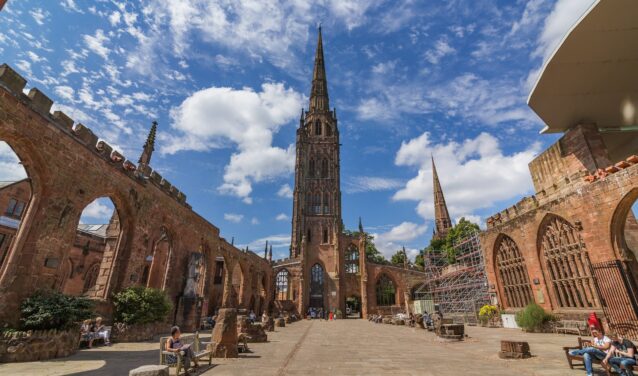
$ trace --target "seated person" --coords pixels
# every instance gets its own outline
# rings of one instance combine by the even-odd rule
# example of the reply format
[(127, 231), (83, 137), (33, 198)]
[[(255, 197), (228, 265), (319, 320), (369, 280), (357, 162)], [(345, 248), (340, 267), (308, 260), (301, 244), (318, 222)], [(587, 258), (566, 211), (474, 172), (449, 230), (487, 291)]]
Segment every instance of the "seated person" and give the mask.
[(581, 349), (569, 351), (570, 355), (582, 355), (587, 375), (588, 376), (593, 376), (592, 362), (592, 358), (595, 358), (601, 361), (607, 357), (607, 353), (611, 346), (611, 340), (595, 327), (590, 327), (593, 338), (593, 346)]
[(169, 352), (175, 353), (176, 355), (167, 355), (167, 364), (175, 364), (177, 361), (177, 356), (178, 353), (182, 356), (185, 372), (188, 376), (188, 370), (190, 367), (190, 363), (192, 359), (194, 362), (194, 367), (196, 368), (199, 366), (198, 361), (194, 356), (193, 350), (190, 345), (182, 343), (180, 338), (181, 336), (181, 332), (178, 326), (173, 326), (171, 329), (171, 338), (166, 342), (166, 346), (165, 350)]
[(238, 325), (237, 324), (237, 329), (238, 347), (241, 342), (243, 344), (243, 348), (246, 352), (248, 350), (247, 339), (248, 339), (248, 335), (245, 333), (241, 332), (240, 326)]
[(94, 334), (94, 327), (90, 319), (86, 319), (83, 323), (80, 329), (81, 329), (81, 341), (87, 341), (88, 343), (88, 349), (92, 348), (92, 345), (95, 338)]
[(102, 338), (104, 340), (104, 344), (108, 346), (110, 346), (111, 345), (110, 340), (110, 330), (107, 329), (105, 325), (103, 325), (103, 321), (102, 317), (97, 317), (95, 323), (93, 330), (94, 334), (94, 339)]
[(248, 317), (251, 324), (255, 323), (256, 319), (256, 315), (255, 315), (254, 311), (251, 310), (249, 314), (249, 317)]
[(611, 347), (602, 363), (605, 364), (609, 363), (617, 373), (622, 376), (632, 376), (634, 375), (631, 369), (627, 369), (636, 365), (636, 347), (630, 340), (626, 339), (621, 335), (610, 334), (609, 336), (612, 340)]

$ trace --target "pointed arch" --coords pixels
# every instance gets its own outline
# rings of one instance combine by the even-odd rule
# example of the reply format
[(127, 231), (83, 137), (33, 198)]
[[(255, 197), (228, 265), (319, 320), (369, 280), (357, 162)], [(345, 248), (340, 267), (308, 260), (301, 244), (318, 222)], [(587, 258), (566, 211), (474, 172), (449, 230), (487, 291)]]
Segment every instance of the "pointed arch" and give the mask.
[(282, 269), (276, 274), (275, 283), (275, 300), (291, 300), (291, 293), (290, 274), (287, 269)]
[(504, 301), (504, 306), (508, 308), (521, 308), (534, 301), (526, 265), (521, 253), (515, 241), (507, 235), (501, 233), (496, 240), (494, 250), (495, 264), (497, 271), (496, 276), (499, 281), (502, 289)]
[(325, 214), (330, 214), (330, 193), (328, 192), (324, 192), (322, 196), (322, 213)]
[(309, 162), (308, 163), (308, 176), (312, 178), (314, 178), (316, 174), (316, 169), (315, 162), (314, 158), (310, 158)]
[(164, 290), (166, 287), (166, 280), (170, 261), (172, 257), (173, 250), (172, 237), (169, 231), (165, 226), (161, 226), (158, 239), (155, 241), (151, 255), (147, 257), (147, 262), (150, 262), (149, 275), (147, 283), (147, 287), (155, 288)]
[(355, 274), (359, 273), (359, 251), (356, 245), (351, 244), (346, 251), (345, 256), (345, 272), (348, 274)]
[(315, 121), (314, 132), (316, 136), (321, 136), (322, 134), (322, 125), (320, 120), (317, 120)]
[(320, 263), (316, 263), (311, 267), (310, 284), (310, 307), (319, 308), (324, 308), (324, 292), (325, 270)]
[(591, 271), (591, 265), (585, 244), (577, 228), (564, 218), (553, 214), (547, 214), (539, 227), (537, 241), (538, 253), (543, 265), (546, 278), (549, 282), (548, 287), (553, 293), (553, 300), (556, 306), (563, 308), (586, 309), (601, 307), (596, 291)]
[(321, 178), (329, 178), (329, 160), (326, 158), (322, 158), (321, 163)]

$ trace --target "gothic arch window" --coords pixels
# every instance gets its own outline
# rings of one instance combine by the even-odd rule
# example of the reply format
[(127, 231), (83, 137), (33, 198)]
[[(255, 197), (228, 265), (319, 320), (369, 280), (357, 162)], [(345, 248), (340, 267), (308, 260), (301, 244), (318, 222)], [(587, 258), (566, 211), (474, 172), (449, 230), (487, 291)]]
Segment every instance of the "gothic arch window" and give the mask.
[(329, 237), (328, 230), (329, 229), (325, 228), (323, 230), (323, 236), (322, 241), (324, 244), (329, 242)]
[(83, 293), (85, 293), (95, 286), (99, 272), (100, 265), (99, 263), (95, 263), (90, 267), (86, 273), (84, 278)]
[(323, 301), (324, 279), (324, 272), (323, 267), (319, 264), (314, 264), (311, 269), (310, 294), (310, 306), (317, 308), (323, 307)]
[(591, 273), (589, 257), (583, 241), (578, 231), (571, 223), (560, 217), (552, 216), (545, 220), (539, 232), (539, 247), (554, 294), (558, 306), (562, 308), (569, 308), (586, 309), (600, 306), (595, 290), (594, 282)]
[(330, 194), (326, 192), (327, 193), (323, 193), (323, 214), (329, 214), (330, 212)]
[(346, 251), (345, 258), (345, 269), (346, 273), (350, 274), (354, 274), (359, 273), (359, 251), (355, 245), (351, 245)]
[(308, 176), (311, 177), (315, 177), (315, 163), (314, 159), (311, 158), (309, 161), (308, 172)]
[(329, 176), (329, 163), (327, 158), (323, 158), (321, 162), (321, 177), (324, 178), (328, 178)]
[(277, 273), (276, 278), (276, 291), (275, 300), (290, 300), (290, 274), (285, 268)]
[(396, 290), (393, 282), (386, 274), (382, 274), (377, 282), (376, 287), (376, 296), (377, 306), (390, 306), (395, 304), (396, 302), (395, 296)]
[(524, 307), (529, 303), (534, 301), (526, 266), (519, 249), (514, 241), (509, 237), (503, 234), (496, 248), (496, 262), (498, 273), (505, 297), (505, 302), (507, 307)]
[(325, 128), (325, 132), (326, 136), (332, 136), (332, 127), (328, 124), (326, 124)]
[(314, 214), (320, 214), (321, 212), (321, 193), (313, 193), (312, 196), (312, 206), (311, 213)]
[(315, 123), (315, 135), (320, 136), (322, 133), (322, 126), (320, 121), (318, 119)]

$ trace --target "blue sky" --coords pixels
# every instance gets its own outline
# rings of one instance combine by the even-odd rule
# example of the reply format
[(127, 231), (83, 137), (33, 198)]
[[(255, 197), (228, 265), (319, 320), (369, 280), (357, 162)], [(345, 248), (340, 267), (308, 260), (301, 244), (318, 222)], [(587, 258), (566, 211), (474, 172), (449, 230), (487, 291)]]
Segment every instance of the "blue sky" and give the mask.
[[(343, 218), (346, 228), (355, 229), (359, 215), (387, 257), (405, 244), (412, 256), (429, 242), (433, 227), (432, 182), (429, 158), (433, 153), (451, 215), (456, 219), (463, 215), (483, 224), (486, 217), (533, 193), (527, 164), (538, 152), (556, 140), (556, 136), (538, 136), (542, 123), (525, 103), (540, 67), (573, 23), (594, 0), (448, 1), (379, 0), (263, 0), (175, 1), (147, 0), (132, 4), (114, 0), (42, 2), (10, 0), (0, 15), (0, 57), (55, 101), (55, 106), (89, 127), (133, 161), (138, 158), (152, 119), (159, 122), (158, 142), (151, 165), (187, 195), (192, 208), (221, 229), (222, 236), (261, 251), (266, 238), (274, 244), (275, 258), (287, 256), (289, 244), (295, 132), (302, 106), (307, 108), (318, 22), (322, 24), (330, 99), (337, 111), (342, 144), (341, 159)], [(8, 146), (0, 144), (0, 180), (13, 180), (22, 174)], [(109, 221), (108, 204), (103, 201), (92, 206), (81, 219), (88, 224)]]

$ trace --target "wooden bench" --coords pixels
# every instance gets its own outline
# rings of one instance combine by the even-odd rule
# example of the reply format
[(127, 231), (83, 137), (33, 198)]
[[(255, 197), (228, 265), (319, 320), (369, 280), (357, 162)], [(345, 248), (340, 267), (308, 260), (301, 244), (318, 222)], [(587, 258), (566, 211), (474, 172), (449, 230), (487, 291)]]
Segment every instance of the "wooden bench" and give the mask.
[[(89, 340), (87, 340), (81, 333), (80, 335), (78, 345), (78, 347), (81, 347), (84, 342), (88, 347)], [(94, 338), (93, 339), (93, 344), (94, 344), (98, 341), (102, 341), (103, 345), (104, 343), (104, 338), (98, 337), (97, 338), (97, 333), (93, 333)], [(104, 331), (108, 331), (109, 333), (109, 337), (112, 332), (112, 327), (110, 326), (104, 326)]]
[[(578, 346), (574, 347), (563, 347), (570, 369), (574, 369), (574, 361), (580, 362), (584, 367), (584, 360), (582, 355), (571, 355), (569, 352), (572, 350), (579, 350), (593, 345), (591, 340), (585, 340), (578, 336)], [(609, 365), (602, 365), (601, 360), (600, 360), (592, 356), (592, 364), (597, 364), (601, 366), (605, 371), (607, 376), (611, 376), (612, 375), (611, 371), (613, 371)]]
[[(194, 334), (182, 334), (180, 338), (183, 344), (191, 344), (194, 355), (194, 358), (198, 360), (202, 358), (208, 357), (208, 364), (211, 365), (213, 356), (212, 351), (206, 346), (212, 342), (208, 342), (200, 341), (199, 336), (199, 331)], [(166, 344), (171, 337), (160, 337), (160, 365), (168, 365), (169, 367), (176, 366), (176, 375), (180, 375), (183, 367), (183, 359), (179, 352), (172, 352), (166, 351)], [(168, 364), (167, 358), (169, 355), (173, 355), (177, 357), (177, 362), (173, 364)], [(199, 347), (203, 345), (203, 350)]]
[(589, 335), (589, 330), (588, 326), (585, 322), (576, 320), (561, 320), (556, 323), (554, 327), (554, 332), (558, 334), (558, 333), (569, 334), (573, 334), (581, 336)]

